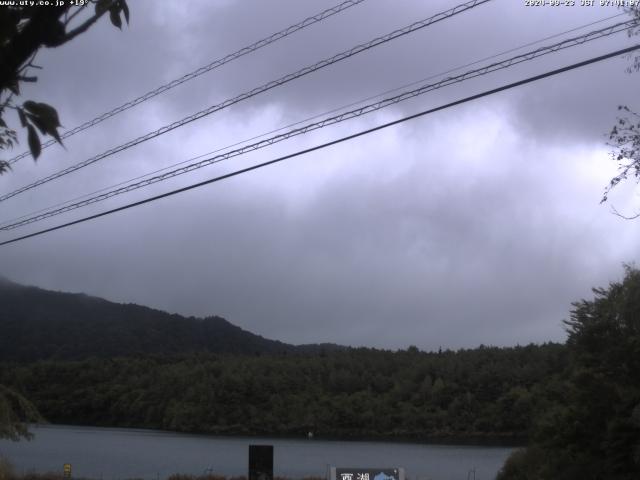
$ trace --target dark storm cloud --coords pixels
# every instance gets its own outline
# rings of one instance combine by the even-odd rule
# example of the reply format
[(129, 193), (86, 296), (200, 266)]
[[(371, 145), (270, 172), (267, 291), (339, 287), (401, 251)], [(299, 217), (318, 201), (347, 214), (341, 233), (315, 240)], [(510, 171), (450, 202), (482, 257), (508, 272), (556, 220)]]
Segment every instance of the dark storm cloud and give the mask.
[[(191, 9), (166, 5), (146, 5), (132, 26), (119, 34), (105, 21), (89, 34), (91, 38), (68, 47), (73, 53), (60, 49), (46, 52), (51, 68), (45, 69), (42, 80), (53, 100), (69, 98), (69, 92), (83, 101), (61, 113), (74, 125), (113, 106), (115, 101), (123, 102), (299, 20), (313, 12), (303, 2), (191, 3)], [(560, 10), (525, 8), (517, 2), (496, 1), (454, 17), (254, 98), (229, 109), (232, 115), (244, 117), (271, 103), (284, 104), (287, 118), (298, 119), (449, 70), (496, 53), (617, 13), (616, 9), (595, 7)], [(174, 90), (163, 98), (164, 111), (171, 120), (187, 115), (383, 34), (452, 7), (456, 2), (405, 2), (400, 9), (392, 2), (370, 0), (278, 43), (241, 59)], [(610, 62), (514, 93), (514, 107), (522, 127), (545, 138), (566, 127), (584, 139), (606, 132), (615, 109), (632, 86), (633, 79), (620, 75), (625, 65)], [(519, 70), (519, 76), (494, 74), (484, 82), (470, 82), (463, 91), (474, 92), (564, 63), (548, 57)], [(629, 43), (619, 34), (614, 42), (598, 41), (559, 58), (573, 59), (608, 50), (607, 46)], [(147, 120), (130, 122), (144, 133), (163, 124), (142, 106), (140, 112), (123, 117)], [(446, 89), (429, 95), (425, 101), (433, 105), (450, 98)], [(593, 98), (601, 115), (593, 115), (594, 105), (584, 108), (584, 98)], [(328, 1), (325, 5), (314, 4), (315, 12), (332, 4)], [(530, 48), (535, 48), (560, 40), (555, 38)], [(583, 33), (603, 25), (599, 24), (568, 36)], [(109, 122), (117, 126), (119, 119)], [(89, 59), (78, 63), (77, 58)]]
[[(3, 274), (18, 281), (61, 290), (81, 291), (119, 301), (140, 303), (188, 315), (223, 315), (236, 324), (266, 336), (292, 342), (334, 342), (395, 348), (415, 344), (422, 348), (455, 347), (563, 339), (561, 324), (573, 301), (621, 274), (621, 262), (637, 260), (638, 223), (621, 222), (598, 206), (599, 195), (611, 171), (602, 140), (617, 104), (626, 101), (634, 78), (624, 74), (624, 62), (618, 61), (448, 110), (402, 126), (203, 189), (5, 248), (0, 252)], [(612, 9), (529, 10), (517, 2), (498, 1), (264, 94), (6, 203), (2, 218), (14, 216), (160, 167), (314, 114), (615, 13)], [(141, 3), (132, 12), (132, 25), (120, 32), (105, 22), (66, 47), (41, 53), (41, 81), (24, 95), (55, 104), (69, 127), (329, 6), (333, 2), (229, 2)], [(13, 174), (0, 178), (2, 190), (28, 182), (203, 108), (391, 30), (451, 7), (455, 2), (368, 2), (190, 83), (67, 141), (67, 150), (51, 147), (36, 165), (27, 158)], [(151, 189), (160, 192), (331, 139), (412, 112), (609, 50), (625, 38), (581, 49), (431, 94), (419, 101), (252, 155), (246, 162), (230, 162)], [(127, 201), (151, 195), (140, 191)], [(107, 206), (117, 206), (125, 200), (113, 199)], [(100, 212), (102, 205), (82, 213)]]
[[(254, 99), (233, 110), (239, 113), (271, 101), (286, 104), (288, 111), (317, 112), (437, 74), (496, 53), (619, 13), (615, 8), (528, 9), (519, 3), (497, 1), (462, 14), (360, 55)], [(227, 76), (214, 74), (199, 85), (203, 100), (226, 98), (340, 52), (352, 46), (452, 7), (456, 2), (404, 2), (401, 9), (392, 2), (372, 1), (328, 20), (325, 28), (313, 27), (275, 47), (269, 47), (255, 57), (246, 57), (230, 67), (231, 73)], [(617, 105), (633, 81), (621, 75), (625, 65), (609, 61), (601, 67), (594, 67), (553, 80), (553, 85), (527, 90), (515, 104), (523, 122), (543, 136), (558, 130), (556, 126), (563, 124), (588, 137), (602, 126), (593, 127), (579, 99), (595, 98), (599, 110), (611, 117), (610, 105)], [(190, 21), (190, 28), (177, 34), (180, 43), (192, 49), (182, 55), (198, 59), (197, 66), (247, 43), (273, 30), (271, 25), (286, 24), (304, 16), (300, 8), (275, 8), (273, 3), (260, 2), (251, 8), (252, 15), (247, 17), (247, 10), (229, 2), (219, 9), (206, 10)], [(601, 40), (575, 50), (565, 56), (548, 57), (533, 63), (531, 68), (519, 70), (524, 74), (538, 73), (577, 58), (585, 58), (630, 42), (620, 33), (613, 41)], [(605, 22), (527, 48), (532, 49), (605, 26)], [(507, 75), (494, 77), (486, 83), (492, 86), (503, 78), (513, 79)], [(438, 92), (429, 96), (435, 104), (440, 96)], [(283, 10), (288, 11), (286, 21), (281, 14)], [(183, 98), (179, 96), (177, 102), (183, 106)]]

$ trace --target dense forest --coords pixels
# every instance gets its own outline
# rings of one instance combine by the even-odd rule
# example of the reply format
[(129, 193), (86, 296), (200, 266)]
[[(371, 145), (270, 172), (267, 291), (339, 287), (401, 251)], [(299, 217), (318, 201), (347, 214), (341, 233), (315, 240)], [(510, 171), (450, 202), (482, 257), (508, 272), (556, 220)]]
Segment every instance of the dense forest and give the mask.
[(399, 352), (359, 349), (304, 355), (256, 355), (252, 356), (193, 354), (177, 357), (156, 356), (143, 358), (91, 359), (79, 361), (42, 361), (26, 364), (0, 363), (0, 382), (12, 386), (30, 398), (48, 420), (57, 423), (158, 428), (181, 431), (233, 434), (305, 435), (311, 430), (318, 436), (414, 439), (498, 439), (521, 442), (527, 435), (533, 413), (547, 408), (545, 395), (566, 363), (565, 349), (560, 344), (500, 349), (484, 347), (472, 350), (425, 353), (414, 348)]

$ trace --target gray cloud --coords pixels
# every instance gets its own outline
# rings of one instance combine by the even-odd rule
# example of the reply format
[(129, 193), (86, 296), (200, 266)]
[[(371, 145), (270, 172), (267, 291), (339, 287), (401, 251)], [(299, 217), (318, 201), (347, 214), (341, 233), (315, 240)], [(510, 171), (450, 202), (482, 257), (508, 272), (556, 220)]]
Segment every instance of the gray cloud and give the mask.
[[(81, 291), (119, 301), (140, 303), (188, 315), (222, 315), (238, 325), (271, 338), (298, 343), (327, 341), (392, 348), (414, 344), (424, 349), (470, 347), (483, 343), (503, 345), (564, 339), (561, 321), (567, 317), (571, 302), (622, 274), (621, 263), (638, 260), (635, 242), (640, 224), (619, 220), (598, 204), (602, 188), (613, 171), (602, 136), (613, 121), (616, 104), (630, 101), (634, 77), (624, 74), (625, 61), (615, 61), (449, 110), (366, 137), (201, 189), (1, 249), (2, 274), (22, 282), (60, 290)], [(290, 122), (614, 13), (607, 9), (531, 10), (513, 2), (498, 1), (283, 87), (138, 147), (0, 206), (3, 220), (278, 127)], [(105, 22), (71, 45), (40, 55), (44, 69), (38, 84), (25, 94), (57, 105), (65, 125), (73, 125), (176, 76), (314, 13), (303, 2), (191, 2), (189, 11), (170, 3), (132, 5), (132, 25), (119, 32)], [(392, 29), (453, 6), (453, 2), (368, 2), (111, 120), (66, 142), (68, 151), (53, 146), (37, 164), (24, 159), (14, 173), (0, 178), (0, 189), (11, 189), (221, 100)], [(303, 148), (413, 112), (606, 51), (627, 41), (621, 37), (437, 92), (396, 109), (323, 131), (116, 200), (81, 211), (87, 214)], [(628, 186), (616, 200), (633, 209), (633, 191)]]

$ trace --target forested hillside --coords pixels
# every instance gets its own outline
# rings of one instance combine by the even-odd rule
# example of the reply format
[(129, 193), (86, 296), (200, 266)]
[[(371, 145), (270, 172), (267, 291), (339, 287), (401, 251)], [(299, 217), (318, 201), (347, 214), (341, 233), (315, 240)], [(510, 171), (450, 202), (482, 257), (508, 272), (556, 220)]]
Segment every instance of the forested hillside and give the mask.
[(0, 278), (0, 360), (30, 361), (46, 359), (75, 360), (92, 357), (110, 357), (154, 354), (161, 355), (194, 352), (233, 353), (276, 353), (338, 348), (331, 345), (297, 347), (273, 340), (269, 340), (246, 331), (217, 316), (202, 319), (192, 317), (188, 318), (133, 304), (120, 304), (85, 295), (49, 291), (33, 287), (26, 287)]
[(48, 421), (56, 423), (157, 428), (182, 431), (233, 434), (306, 435), (308, 430), (325, 437), (391, 438), (522, 441), (530, 431), (532, 415), (547, 408), (547, 393), (559, 379), (566, 366), (565, 346), (554, 344), (425, 353), (413, 347), (401, 352), (346, 348), (333, 345), (292, 346), (253, 335), (216, 316), (204, 319), (183, 317), (136, 305), (123, 305), (80, 294), (53, 292), (2, 281), (0, 290), (0, 382), (29, 397)]
[(376, 438), (483, 440), (522, 441), (529, 433), (531, 416), (548, 408), (547, 391), (560, 388), (558, 374), (566, 367), (565, 347), (555, 344), (510, 348), (482, 348), (453, 352), (425, 353), (413, 348), (399, 352), (359, 349), (312, 355), (217, 356), (206, 354), (171, 357), (96, 359), (72, 362), (0, 363), (0, 382), (14, 387), (31, 399), (49, 421), (57, 423), (158, 428), (182, 431), (234, 434), (305, 435), (310, 430), (321, 436)]

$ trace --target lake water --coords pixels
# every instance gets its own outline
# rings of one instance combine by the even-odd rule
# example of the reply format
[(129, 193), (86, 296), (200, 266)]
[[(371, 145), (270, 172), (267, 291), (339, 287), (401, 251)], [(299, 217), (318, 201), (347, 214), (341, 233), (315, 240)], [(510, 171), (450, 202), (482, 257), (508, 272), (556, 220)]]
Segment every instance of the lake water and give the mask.
[(111, 480), (127, 478), (164, 479), (172, 473), (202, 474), (207, 469), (223, 475), (247, 475), (248, 461), (248, 445), (253, 444), (269, 444), (274, 446), (274, 475), (298, 478), (309, 476), (326, 476), (327, 466), (348, 467), (404, 467), (410, 480), (466, 480), (474, 477), (468, 473), (475, 468), (475, 480), (492, 480), (513, 448), (501, 447), (430, 445), (421, 444), (351, 441), (300, 440), (259, 438), (236, 438), (181, 434), (149, 430), (59, 426), (41, 426), (32, 428), (36, 438), (30, 442), (13, 442), (0, 439), (0, 455), (9, 459), (18, 473), (30, 471), (61, 471), (64, 463), (72, 463), (72, 476)]

